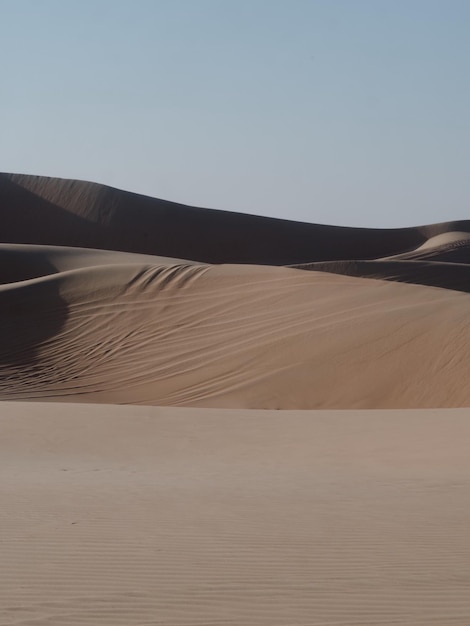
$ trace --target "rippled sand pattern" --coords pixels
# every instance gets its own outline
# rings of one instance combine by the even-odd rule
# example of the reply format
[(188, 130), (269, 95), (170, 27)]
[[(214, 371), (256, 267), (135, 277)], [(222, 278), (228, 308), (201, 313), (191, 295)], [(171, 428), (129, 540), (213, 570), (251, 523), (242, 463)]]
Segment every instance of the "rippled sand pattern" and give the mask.
[(254, 412), (75, 405), (4, 403), (0, 422), (2, 471), (0, 623), (7, 625), (118, 624), (207, 625), (409, 625), (470, 623), (470, 552), (468, 544), (469, 415), (467, 410), (356, 412)]

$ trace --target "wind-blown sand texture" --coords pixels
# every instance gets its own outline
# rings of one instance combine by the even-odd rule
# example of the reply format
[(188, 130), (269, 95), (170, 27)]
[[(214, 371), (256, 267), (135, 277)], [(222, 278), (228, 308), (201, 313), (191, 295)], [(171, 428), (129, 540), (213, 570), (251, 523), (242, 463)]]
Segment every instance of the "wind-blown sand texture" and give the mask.
[(5, 403), (2, 407), (0, 449), (2, 469), (0, 624), (45, 626), (70, 624), (279, 626), (342, 625), (468, 625), (470, 621), (470, 549), (468, 539), (470, 500), (468, 496), (470, 422), (467, 410), (286, 412), (87, 405)]
[(0, 624), (253, 625), (410, 625), (470, 623), (469, 491), (470, 317), (470, 221), (392, 230), (355, 229), (305, 224), (184, 206), (80, 181), (0, 174), (0, 491)]

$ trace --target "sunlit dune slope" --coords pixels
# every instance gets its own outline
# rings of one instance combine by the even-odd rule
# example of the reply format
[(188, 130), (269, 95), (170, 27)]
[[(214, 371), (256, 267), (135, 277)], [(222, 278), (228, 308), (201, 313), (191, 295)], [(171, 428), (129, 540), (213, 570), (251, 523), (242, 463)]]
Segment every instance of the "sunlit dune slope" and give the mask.
[(34, 267), (42, 257), (43, 276), (0, 285), (0, 399), (51, 399), (168, 405), (262, 408), (306, 408), (455, 407), (470, 404), (467, 375), (470, 364), (470, 297), (453, 291), (275, 267), (161, 263), (162, 259), (113, 254), (109, 264), (98, 264), (100, 254), (87, 258), (85, 251), (61, 251), (33, 248)]

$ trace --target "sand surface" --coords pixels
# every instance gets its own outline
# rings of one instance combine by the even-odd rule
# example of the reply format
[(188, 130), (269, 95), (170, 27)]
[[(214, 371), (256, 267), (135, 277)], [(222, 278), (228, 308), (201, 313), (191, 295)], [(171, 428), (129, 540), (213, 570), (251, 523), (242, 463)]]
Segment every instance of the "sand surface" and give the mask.
[(469, 470), (470, 419), (467, 410), (283, 412), (20, 403), (3, 403), (0, 421), (1, 497), (0, 525), (1, 533), (0, 624), (11, 625), (117, 624), (208, 625), (424, 625), (466, 625), (470, 623)]
[(279, 267), (240, 265), (200, 265), (142, 255), (32, 246), (0, 246), (0, 255), (6, 276), (0, 289), (0, 399), (31, 399), (162, 405), (277, 409), (469, 407), (470, 389), (467, 383), (470, 366), (470, 295), (458, 291)]
[[(371, 259), (412, 252), (432, 240), (431, 245), (450, 244), (470, 236), (470, 221), (458, 221), (407, 228), (387, 229), (353, 228), (306, 223), (193, 207), (131, 193), (90, 182), (16, 174), (0, 173), (0, 217), (2, 221), (2, 242), (54, 245), (117, 250), (193, 260), (208, 263), (242, 263), (284, 265), (323, 261)], [(316, 215), (312, 206), (312, 221)], [(287, 216), (291, 207), (285, 207)]]
[(470, 385), (470, 221), (389, 230), (344, 228), (299, 223), (184, 206), (80, 181), (0, 173), (0, 625), (20, 626), (101, 624), (135, 626), (317, 626), (470, 625), (470, 454)]

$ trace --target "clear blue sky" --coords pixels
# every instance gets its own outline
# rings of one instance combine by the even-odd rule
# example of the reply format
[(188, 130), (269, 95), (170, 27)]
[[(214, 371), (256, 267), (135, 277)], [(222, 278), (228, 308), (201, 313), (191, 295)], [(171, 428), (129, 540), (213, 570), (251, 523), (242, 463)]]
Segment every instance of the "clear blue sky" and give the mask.
[(189, 204), (321, 223), (386, 227), (470, 218), (470, 0), (0, 0), (1, 109), (0, 170), (85, 179)]

